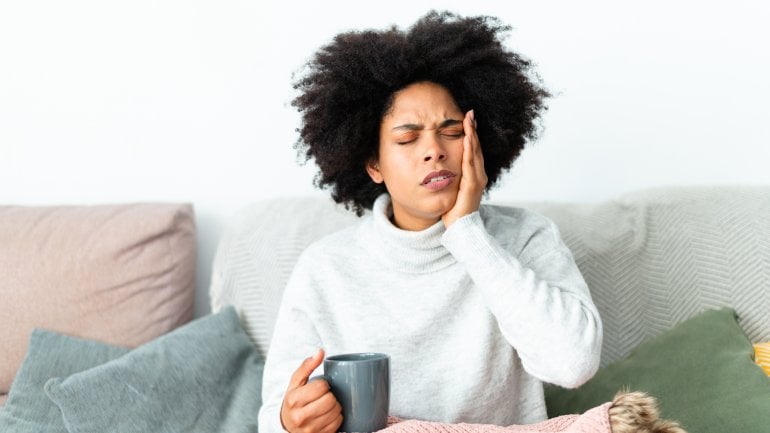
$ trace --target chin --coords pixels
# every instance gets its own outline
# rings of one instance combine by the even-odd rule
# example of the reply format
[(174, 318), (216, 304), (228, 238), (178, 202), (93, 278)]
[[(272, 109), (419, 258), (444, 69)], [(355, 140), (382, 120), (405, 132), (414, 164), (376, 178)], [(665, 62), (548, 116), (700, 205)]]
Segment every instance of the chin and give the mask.
[(437, 197), (433, 204), (432, 202), (429, 210), (426, 209), (427, 212), (439, 219), (447, 212), (452, 209), (456, 201), (456, 193), (452, 197)]
[(457, 191), (443, 191), (425, 196), (420, 194), (412, 195), (406, 200), (397, 200), (391, 191), (391, 200), (402, 204), (402, 208), (408, 213), (421, 219), (437, 221), (447, 212), (452, 209), (455, 204), (457, 197)]

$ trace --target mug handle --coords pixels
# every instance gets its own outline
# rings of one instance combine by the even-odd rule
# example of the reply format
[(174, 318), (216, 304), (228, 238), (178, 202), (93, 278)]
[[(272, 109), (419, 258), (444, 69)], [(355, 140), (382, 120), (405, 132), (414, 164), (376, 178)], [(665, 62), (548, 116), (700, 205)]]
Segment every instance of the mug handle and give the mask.
[(310, 378), (309, 379), (307, 383), (309, 383), (316, 380), (321, 380), (319, 379), (325, 380), (330, 386), (331, 384), (331, 378), (328, 376), (324, 374), (320, 374), (322, 375), (317, 375)]

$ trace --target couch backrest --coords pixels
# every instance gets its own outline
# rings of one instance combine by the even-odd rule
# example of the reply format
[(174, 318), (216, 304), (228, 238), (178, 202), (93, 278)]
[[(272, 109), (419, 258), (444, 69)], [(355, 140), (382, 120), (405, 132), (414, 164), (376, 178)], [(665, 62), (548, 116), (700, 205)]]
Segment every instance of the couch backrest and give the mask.
[[(616, 199), (598, 203), (516, 203), (500, 205), (525, 207), (544, 214), (557, 224), (588, 284), (603, 320), (605, 333), (602, 357), (603, 365), (627, 355), (638, 344), (705, 309), (726, 306), (736, 309), (742, 326), (752, 341), (770, 341), (770, 187), (679, 187), (650, 189), (633, 192)], [(318, 238), (355, 222), (356, 216), (325, 198), (284, 198), (255, 203), (238, 214), (230, 224), (219, 246), (212, 275), (211, 297), (213, 309), (217, 311), (224, 305), (235, 305), (249, 334), (262, 354), (266, 354), (283, 288), (298, 256), (305, 247)]]

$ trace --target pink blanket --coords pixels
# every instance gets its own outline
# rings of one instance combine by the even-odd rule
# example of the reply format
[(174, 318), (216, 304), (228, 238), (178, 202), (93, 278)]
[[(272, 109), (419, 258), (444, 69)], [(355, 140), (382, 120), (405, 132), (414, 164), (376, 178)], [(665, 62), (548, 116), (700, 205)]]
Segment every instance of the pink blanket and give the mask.
[(454, 424), (413, 420), (402, 420), (393, 417), (389, 418), (388, 426), (377, 433), (526, 433), (612, 433), (609, 417), (609, 409), (613, 404), (609, 402), (591, 409), (580, 415), (566, 415), (550, 419), (539, 423), (526, 425), (513, 425), (505, 427), (495, 425), (479, 424), (468, 424), (464, 423)]

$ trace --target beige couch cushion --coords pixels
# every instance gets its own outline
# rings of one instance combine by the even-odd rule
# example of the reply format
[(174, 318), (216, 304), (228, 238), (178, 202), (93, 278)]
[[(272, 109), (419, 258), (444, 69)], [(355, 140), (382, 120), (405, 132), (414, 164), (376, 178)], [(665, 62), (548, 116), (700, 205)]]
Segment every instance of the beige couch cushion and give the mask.
[(28, 339), (33, 328), (37, 327), (117, 345), (135, 347), (192, 320), (195, 280), (195, 229), (192, 206), (187, 204), (130, 204), (103, 206), (64, 206), (42, 207), (0, 206), (0, 343), (0, 405), (27, 350)]

